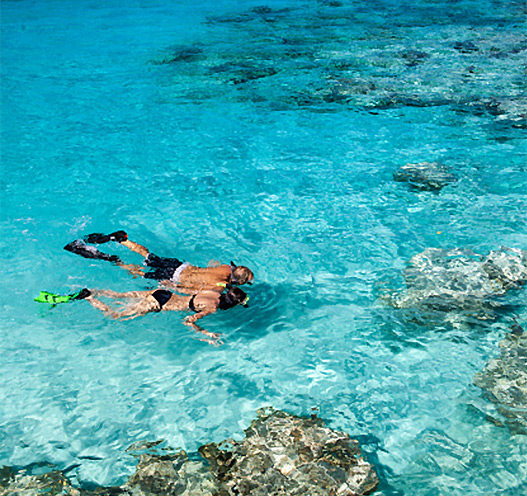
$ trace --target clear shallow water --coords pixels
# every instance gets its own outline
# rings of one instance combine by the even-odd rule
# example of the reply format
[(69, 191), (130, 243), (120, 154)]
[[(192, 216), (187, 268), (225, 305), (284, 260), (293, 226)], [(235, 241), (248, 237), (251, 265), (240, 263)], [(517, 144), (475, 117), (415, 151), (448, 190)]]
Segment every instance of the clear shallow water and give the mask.
[[(26, 465), (47, 460), (83, 482), (117, 484), (133, 471), (134, 460), (123, 451), (139, 439), (164, 439), (191, 452), (205, 442), (240, 436), (260, 406), (271, 405), (299, 415), (317, 411), (331, 426), (357, 437), (382, 478), (379, 494), (523, 494), (527, 468), (527, 441), (485, 420), (485, 413), (495, 411), (471, 380), (498, 351), (497, 345), (510, 323), (507, 317), (467, 329), (440, 323), (419, 326), (377, 300), (379, 285), (396, 278), (411, 256), (428, 247), (468, 247), (483, 253), (502, 245), (527, 248), (525, 136), (517, 121), (492, 111), (485, 99), (518, 99), (526, 89), (521, 84), (525, 63), (524, 13), (521, 3), (426, 2), (407, 9), (394, 2), (346, 4), (340, 8), (309, 2), (267, 2), (276, 14), (254, 15), (255, 2), (134, 2), (76, 2), (2, 2), (2, 73), (1, 318), (0, 464)], [(210, 259), (234, 260), (254, 268), (258, 283), (250, 288), (251, 306), (206, 318), (206, 329), (223, 333), (225, 344), (217, 349), (196, 339), (176, 315), (151, 315), (133, 322), (109, 322), (87, 304), (63, 305), (52, 310), (31, 301), (39, 290), (68, 291), (86, 286), (130, 290), (148, 285), (106, 264), (77, 258), (61, 248), (78, 235), (122, 229), (160, 255), (176, 256), (205, 266)], [(439, 193), (415, 192), (391, 178), (396, 166), (425, 160), (445, 163), (460, 180)], [(523, 323), (526, 316), (524, 289), (507, 297)], [(115, 252), (133, 262), (140, 260), (117, 246)], [(428, 57), (407, 53), (424, 50)]]

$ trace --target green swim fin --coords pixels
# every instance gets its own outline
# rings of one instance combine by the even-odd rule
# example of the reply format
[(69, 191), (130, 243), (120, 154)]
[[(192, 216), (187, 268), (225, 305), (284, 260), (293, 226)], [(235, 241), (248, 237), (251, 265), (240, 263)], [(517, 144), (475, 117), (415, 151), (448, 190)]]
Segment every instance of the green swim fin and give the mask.
[(35, 301), (44, 303), (48, 303), (54, 306), (61, 303), (66, 303), (72, 300), (78, 300), (83, 299), (90, 295), (90, 291), (85, 288), (77, 292), (67, 295), (61, 295), (48, 292), (44, 291), (40, 291), (40, 294), (33, 300)]

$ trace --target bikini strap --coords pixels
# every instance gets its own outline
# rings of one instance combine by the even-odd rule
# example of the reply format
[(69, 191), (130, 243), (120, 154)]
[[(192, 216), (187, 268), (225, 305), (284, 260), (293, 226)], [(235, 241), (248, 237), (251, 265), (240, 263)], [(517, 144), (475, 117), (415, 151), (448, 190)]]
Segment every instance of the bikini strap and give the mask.
[(194, 295), (190, 298), (188, 306), (190, 310), (196, 313), (199, 313), (200, 311), (201, 310), (197, 310), (194, 304), (194, 300), (196, 295)]

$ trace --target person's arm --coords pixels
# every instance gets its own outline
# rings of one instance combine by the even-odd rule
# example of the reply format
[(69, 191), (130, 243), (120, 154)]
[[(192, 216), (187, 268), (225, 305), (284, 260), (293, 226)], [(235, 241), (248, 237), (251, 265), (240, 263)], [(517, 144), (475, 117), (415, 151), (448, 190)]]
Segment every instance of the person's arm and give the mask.
[(213, 333), (206, 330), (197, 325), (195, 322), (199, 319), (207, 315), (214, 313), (216, 311), (213, 309), (202, 311), (191, 316), (186, 317), (183, 321), (184, 324), (190, 327), (195, 331), (200, 333), (206, 336), (212, 340), (203, 339), (209, 343), (217, 346), (223, 343), (218, 339), (222, 336), (218, 333)]
[(210, 314), (215, 313), (216, 309), (205, 309), (203, 310), (198, 312), (193, 315), (189, 316), (186, 317), (182, 322), (186, 325), (193, 326), (196, 321)]

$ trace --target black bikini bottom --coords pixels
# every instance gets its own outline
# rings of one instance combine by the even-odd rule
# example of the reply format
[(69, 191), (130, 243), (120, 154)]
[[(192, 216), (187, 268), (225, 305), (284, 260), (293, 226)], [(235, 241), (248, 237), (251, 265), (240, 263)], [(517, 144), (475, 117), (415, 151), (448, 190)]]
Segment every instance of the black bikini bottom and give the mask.
[(152, 295), (158, 302), (160, 306), (160, 310), (162, 309), (165, 304), (169, 301), (172, 295), (170, 291), (162, 289), (160, 289), (153, 292)]

